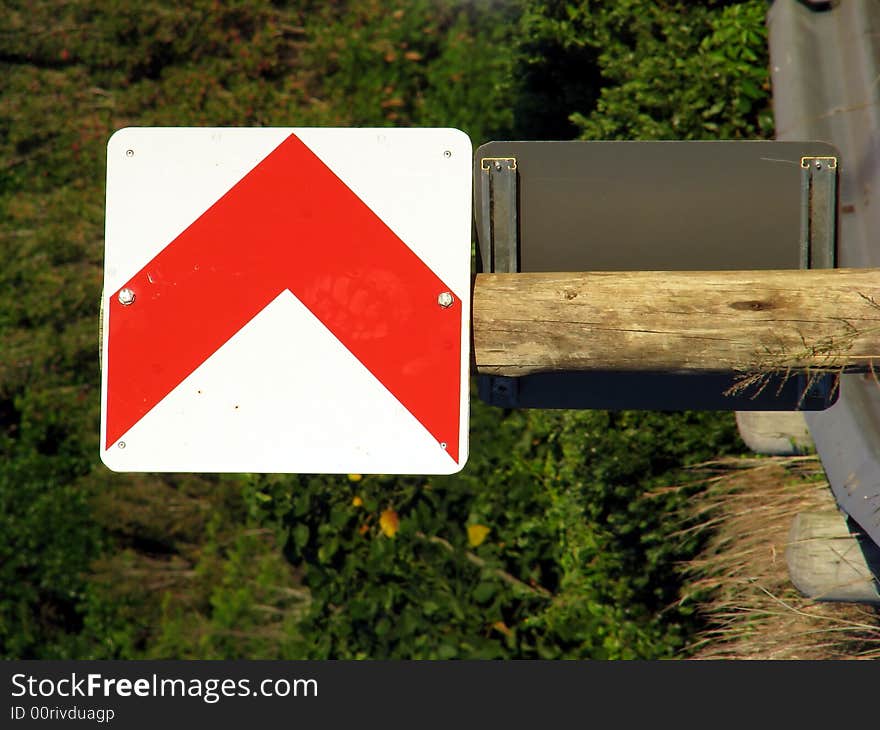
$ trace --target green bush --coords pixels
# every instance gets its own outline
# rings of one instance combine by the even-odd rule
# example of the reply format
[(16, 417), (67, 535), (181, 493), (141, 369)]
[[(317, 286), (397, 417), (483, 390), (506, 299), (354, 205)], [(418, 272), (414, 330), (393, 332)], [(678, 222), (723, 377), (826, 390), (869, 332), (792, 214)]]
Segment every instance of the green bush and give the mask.
[[(559, 66), (546, 60), (561, 57), (582, 62), (560, 67), (565, 89), (578, 85), (577, 76), (585, 77), (589, 108), (567, 108), (571, 120), (584, 139), (746, 139), (772, 136), (773, 124), (768, 102), (769, 80), (764, 19), (768, 4), (762, 0), (685, 2), (681, 0), (659, 3), (636, 0), (583, 0), (576, 2), (533, 1), (528, 3), (522, 21), (524, 62), (532, 75), (547, 77), (546, 68)], [(559, 90), (545, 86), (542, 94), (559, 98)], [(583, 68), (583, 60), (593, 61), (592, 68)]]
[[(423, 478), (351, 477), (254, 477), (249, 498), (280, 526), (291, 561), (303, 567), (312, 602), (302, 630), (303, 655), (314, 658), (367, 657), (471, 658), (532, 657), (630, 658), (670, 656), (682, 645), (688, 616), (669, 608), (679, 590), (673, 563), (695, 547), (671, 537), (677, 526), (667, 520), (681, 498), (652, 493), (652, 487), (669, 483), (678, 467), (737, 448), (730, 421), (713, 414), (666, 415), (653, 413), (509, 413), (499, 423), (494, 412), (477, 403), (473, 404), (471, 461), (459, 476)], [(379, 523), (387, 510), (399, 517), (399, 529), (391, 535)], [(469, 536), (468, 526), (488, 528), (488, 534)]]

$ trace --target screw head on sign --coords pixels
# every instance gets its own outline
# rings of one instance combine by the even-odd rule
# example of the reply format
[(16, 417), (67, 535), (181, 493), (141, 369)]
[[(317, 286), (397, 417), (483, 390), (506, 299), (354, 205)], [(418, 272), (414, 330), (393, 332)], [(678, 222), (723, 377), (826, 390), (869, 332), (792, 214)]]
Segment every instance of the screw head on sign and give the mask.
[(133, 157), (134, 155), (134, 150), (132, 149), (128, 149), (125, 154), (126, 154), (127, 157)]
[(132, 290), (128, 288), (124, 288), (119, 292), (118, 296), (118, 300), (123, 306), (127, 306), (132, 304), (135, 300), (135, 294)]
[(450, 307), (454, 303), (454, 299), (453, 295), (449, 292), (442, 292), (438, 297), (438, 303), (441, 307), (446, 308)]
[(453, 153), (449, 150), (445, 150), (444, 153), (443, 152), (445, 158), (451, 158), (452, 154)]
[(815, 168), (817, 169), (821, 169), (822, 165), (820, 161), (816, 161), (815, 164)]
[(496, 170), (499, 171), (501, 171), (503, 166), (502, 167), (502, 163), (500, 161), (496, 161), (494, 165)]

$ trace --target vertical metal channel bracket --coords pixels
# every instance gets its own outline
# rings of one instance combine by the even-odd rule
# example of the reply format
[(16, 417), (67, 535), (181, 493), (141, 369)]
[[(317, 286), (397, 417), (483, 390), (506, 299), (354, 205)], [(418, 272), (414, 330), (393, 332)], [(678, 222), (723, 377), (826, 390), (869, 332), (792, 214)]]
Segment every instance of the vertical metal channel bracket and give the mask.
[[(516, 158), (505, 157), (501, 158), (482, 158), (480, 162), (481, 206), (480, 252), (484, 273), (515, 273), (519, 271), (518, 218), (517, 204), (518, 200), (517, 165)], [(518, 382), (516, 378), (493, 376), (480, 376), (477, 381), (481, 399), (501, 408), (515, 408), (518, 401)]]
[(801, 238), (800, 264), (802, 268), (834, 268), (836, 264), (837, 194), (838, 161), (836, 157), (801, 157), (802, 177)]
[(515, 158), (482, 158), (481, 163), (482, 211), (481, 252), (485, 269), (492, 273), (516, 273), (519, 269), (518, 248), (517, 191), (517, 167)]
[[(836, 157), (820, 156), (806, 156), (801, 158), (801, 221), (800, 268), (805, 269), (827, 269), (836, 267), (838, 161)], [(802, 400), (817, 398), (824, 400), (826, 407), (830, 403), (835, 387), (833, 376), (829, 375), (818, 379), (799, 374), (798, 381), (800, 390), (804, 394)]]

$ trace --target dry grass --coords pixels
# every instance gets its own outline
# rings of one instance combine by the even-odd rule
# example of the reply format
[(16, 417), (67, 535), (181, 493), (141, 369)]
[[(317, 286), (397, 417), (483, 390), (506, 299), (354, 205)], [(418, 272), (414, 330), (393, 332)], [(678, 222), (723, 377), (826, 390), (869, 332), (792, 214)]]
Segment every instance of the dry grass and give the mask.
[[(800, 332), (801, 348), (791, 351), (782, 340), (776, 347), (765, 346), (762, 352), (755, 355), (752, 368), (740, 374), (733, 386), (725, 391), (725, 395), (749, 395), (754, 399), (764, 391), (778, 375), (777, 394), (781, 391), (786, 382), (797, 373), (806, 375), (806, 383), (801, 396), (801, 402), (821, 378), (829, 374), (834, 376), (830, 396), (834, 398), (839, 387), (841, 375), (845, 372), (870, 372), (877, 382), (877, 369), (873, 356), (867, 359), (858, 356), (856, 364), (849, 360), (849, 355), (855, 344), (864, 338), (876, 334), (880, 328), (859, 326), (844, 318), (831, 318), (841, 327), (837, 333), (828, 333), (816, 340), (809, 341), (804, 334)], [(872, 310), (880, 310), (880, 304), (871, 296), (858, 292), (858, 298)]]
[(695, 604), (708, 623), (689, 649), (696, 659), (829, 659), (880, 658), (880, 611), (864, 605), (816, 602), (801, 596), (790, 582), (785, 559), (785, 550), (792, 521), (798, 512), (836, 511), (836, 507), (817, 456), (725, 459), (699, 466), (707, 487), (689, 503), (689, 516), (699, 524), (686, 530), (707, 531), (708, 542), (697, 558), (684, 567), (687, 578), (686, 595), (681, 599)]

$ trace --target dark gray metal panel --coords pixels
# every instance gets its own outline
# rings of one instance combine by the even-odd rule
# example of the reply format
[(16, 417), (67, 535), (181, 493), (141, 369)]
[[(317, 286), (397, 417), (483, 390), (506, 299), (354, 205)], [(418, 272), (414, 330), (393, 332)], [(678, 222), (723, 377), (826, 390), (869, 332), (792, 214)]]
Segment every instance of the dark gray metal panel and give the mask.
[[(480, 147), (474, 156), (477, 169), (483, 158), (516, 158), (519, 175), (520, 271), (786, 269), (800, 266), (802, 156), (837, 156), (833, 145), (811, 142), (570, 142), (491, 142)], [(481, 194), (478, 187), (475, 210), (481, 211)]]
[(789, 411), (799, 403), (801, 410), (824, 409), (835, 400), (829, 390), (831, 385), (822, 378), (810, 383), (806, 377), (771, 378), (762, 393), (752, 400), (747, 396), (727, 396), (723, 394), (737, 383), (736, 375), (723, 372), (691, 375), (645, 372), (575, 372), (571, 373), (544, 373), (515, 378), (491, 378), (494, 392), (480, 396), (485, 400), (501, 407), (597, 409), (615, 410), (628, 409), (670, 411), (675, 410), (734, 410)]
[[(475, 151), (475, 207), (480, 245), (480, 270), (527, 271), (790, 269), (801, 266), (803, 236), (809, 234), (809, 216), (802, 222), (806, 194), (812, 194), (814, 174), (801, 166), (803, 157), (832, 158), (838, 154), (834, 146), (820, 142), (514, 142), (489, 142)], [(547, 374), (517, 378), (479, 377), (480, 398), (500, 407), (649, 409), (658, 410), (817, 410), (827, 408), (835, 400), (831, 378), (822, 378), (808, 391), (801, 379), (773, 378), (763, 390), (730, 396), (723, 395), (737, 381), (732, 374), (608, 373)], [(509, 179), (509, 161), (517, 161), (519, 267), (511, 269), (496, 250), (507, 248), (509, 188), (496, 188), (496, 177)]]
[[(833, 143), (840, 152), (839, 173), (840, 228), (838, 246), (839, 267), (880, 267), (880, 199), (875, 193), (880, 187), (880, 1), (873, 0), (845, 0), (822, 12), (816, 12), (795, 0), (775, 0), (768, 16), (773, 98), (778, 140), (819, 139)], [(880, 387), (872, 376), (850, 375), (841, 377), (839, 401), (826, 412), (806, 414), (807, 421), (837, 502), (876, 543), (880, 543)]]

